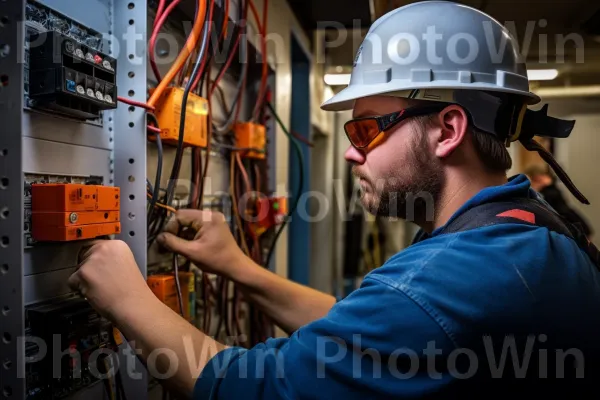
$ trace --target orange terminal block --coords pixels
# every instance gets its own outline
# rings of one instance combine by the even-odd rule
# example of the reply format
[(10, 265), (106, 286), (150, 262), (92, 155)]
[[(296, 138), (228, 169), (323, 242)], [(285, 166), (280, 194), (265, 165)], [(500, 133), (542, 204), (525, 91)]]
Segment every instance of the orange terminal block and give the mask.
[[(174, 275), (158, 274), (147, 277), (147, 284), (158, 299), (174, 311), (178, 313), (180, 312), (175, 279)], [(183, 314), (185, 318), (189, 321), (194, 318), (191, 314), (190, 301), (190, 286), (193, 282), (193, 273), (181, 271), (179, 275), (182, 293), (182, 299), (184, 311)]]
[(236, 147), (243, 148), (249, 148), (262, 150), (263, 152), (253, 151), (241, 152), (241, 155), (246, 158), (257, 159), (265, 159), (266, 155), (264, 152), (266, 146), (266, 126), (249, 122), (244, 122), (242, 123), (236, 123), (233, 128), (235, 135), (236, 143)]
[[(155, 114), (161, 130), (160, 136), (163, 143), (176, 146), (179, 140), (179, 132), (183, 98), (184, 90), (179, 87), (169, 87), (165, 91), (158, 102), (155, 107)], [(183, 140), (184, 146), (207, 147), (208, 119), (208, 101), (200, 96), (190, 93), (187, 100), (186, 111), (184, 136)], [(148, 140), (154, 140), (154, 136), (150, 135)], [(150, 90), (151, 95), (154, 90)]]
[(121, 233), (120, 214), (120, 189), (116, 187), (93, 185), (71, 184), (33, 184), (31, 189), (32, 203), (32, 215), (31, 219), (33, 239), (37, 241), (58, 241), (62, 242), (97, 238)]

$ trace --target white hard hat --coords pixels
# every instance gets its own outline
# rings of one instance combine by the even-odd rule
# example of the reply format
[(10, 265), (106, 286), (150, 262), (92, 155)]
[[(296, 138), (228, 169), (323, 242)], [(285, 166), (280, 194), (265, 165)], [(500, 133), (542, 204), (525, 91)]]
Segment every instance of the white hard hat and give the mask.
[[(423, 1), (396, 9), (379, 18), (371, 27), (357, 53), (349, 86), (324, 103), (321, 108), (328, 111), (338, 111), (352, 109), (356, 99), (376, 95), (389, 95), (403, 97), (415, 89), (428, 89), (439, 93), (439, 89), (479, 90), (517, 95), (525, 105), (539, 103), (540, 98), (529, 91), (529, 83), (525, 64), (520, 62), (515, 39), (504, 26), (488, 15), (474, 8), (447, 1)], [(421, 90), (419, 98), (425, 93)]]

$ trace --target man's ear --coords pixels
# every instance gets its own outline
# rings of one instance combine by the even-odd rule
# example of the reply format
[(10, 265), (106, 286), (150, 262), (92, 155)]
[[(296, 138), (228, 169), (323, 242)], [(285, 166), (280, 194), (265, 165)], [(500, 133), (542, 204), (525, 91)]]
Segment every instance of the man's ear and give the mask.
[(450, 105), (439, 113), (438, 117), (439, 126), (441, 130), (437, 142), (435, 151), (436, 157), (443, 158), (450, 156), (463, 142), (465, 140), (468, 129), (468, 117), (463, 108), (457, 105)]

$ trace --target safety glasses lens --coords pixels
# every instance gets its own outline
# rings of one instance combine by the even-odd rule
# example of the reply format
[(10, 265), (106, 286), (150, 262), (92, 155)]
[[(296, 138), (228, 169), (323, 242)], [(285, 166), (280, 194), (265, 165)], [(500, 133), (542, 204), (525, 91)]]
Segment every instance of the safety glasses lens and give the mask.
[(367, 118), (367, 119), (348, 121), (345, 126), (345, 129), (349, 139), (352, 144), (357, 147), (365, 147), (375, 139), (379, 133), (379, 127), (376, 120)]

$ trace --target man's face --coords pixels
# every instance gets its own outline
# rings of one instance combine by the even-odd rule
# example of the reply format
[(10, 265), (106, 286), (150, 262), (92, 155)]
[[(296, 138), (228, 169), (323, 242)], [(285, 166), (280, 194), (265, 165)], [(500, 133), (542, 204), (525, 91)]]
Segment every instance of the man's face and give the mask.
[[(413, 119), (408, 119), (398, 124), (388, 131), (384, 132), (366, 149), (359, 150), (351, 146), (345, 153), (345, 159), (353, 165), (353, 173), (358, 179), (361, 191), (361, 200), (364, 207), (372, 214), (413, 220), (428, 221), (433, 220), (433, 205), (439, 198), (443, 182), (443, 171), (439, 160), (434, 154), (427, 130)], [(354, 108), (353, 117), (380, 116), (409, 107), (405, 99), (382, 96), (375, 96), (357, 100)]]

